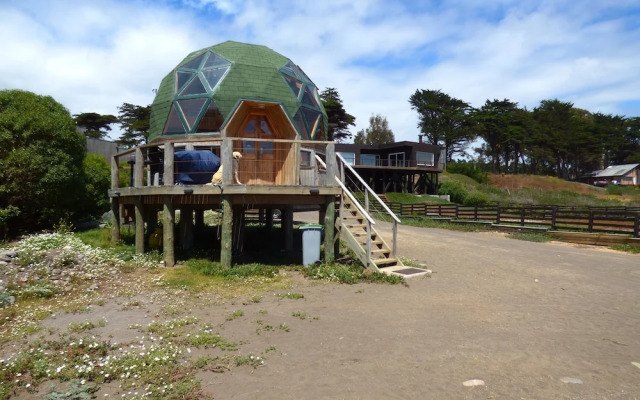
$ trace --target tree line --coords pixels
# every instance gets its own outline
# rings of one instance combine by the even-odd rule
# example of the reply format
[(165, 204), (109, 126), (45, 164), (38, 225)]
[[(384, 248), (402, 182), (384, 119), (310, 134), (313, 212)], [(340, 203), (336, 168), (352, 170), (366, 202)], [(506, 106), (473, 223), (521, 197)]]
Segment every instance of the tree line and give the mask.
[(531, 111), (508, 99), (486, 100), (485, 104), (478, 108), (471, 107), (467, 102), (453, 97), (439, 90), (418, 90), (408, 99), (411, 106), (419, 115), (418, 127), (429, 143), (440, 145), (446, 149), (448, 162), (456, 156), (464, 155), (471, 143), (477, 139), (482, 139), (482, 145), (474, 150), (476, 157), (473, 161), (485, 166), (490, 173), (522, 173), (552, 175), (569, 180), (576, 180), (586, 173), (613, 165), (640, 163), (640, 117), (629, 117), (589, 111), (575, 107), (573, 103), (556, 99), (544, 100)]

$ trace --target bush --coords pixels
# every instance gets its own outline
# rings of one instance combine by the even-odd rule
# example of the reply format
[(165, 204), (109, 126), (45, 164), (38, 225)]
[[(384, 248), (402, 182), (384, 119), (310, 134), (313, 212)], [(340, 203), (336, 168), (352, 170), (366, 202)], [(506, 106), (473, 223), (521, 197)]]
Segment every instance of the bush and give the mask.
[(21, 230), (32, 230), (51, 227), (61, 219), (76, 216), (78, 209), (78, 199), (83, 199), (82, 162), (86, 153), (84, 136), (76, 131), (74, 120), (66, 109), (52, 98), (18, 90), (2, 90), (0, 94), (0, 210), (9, 210), (12, 206), (18, 209), (18, 213), (12, 212), (9, 235)]
[(462, 185), (457, 182), (453, 181), (446, 181), (441, 184), (438, 193), (442, 195), (449, 195), (451, 202), (462, 204), (464, 204), (465, 199), (468, 195), (467, 191)]
[(488, 173), (480, 170), (476, 168), (475, 164), (463, 162), (452, 162), (447, 165), (447, 172), (451, 173), (464, 175), (471, 178), (479, 183), (489, 183), (489, 178)]
[(467, 195), (464, 199), (463, 204), (469, 206), (481, 206), (485, 205), (489, 202), (488, 198), (484, 193), (480, 192), (475, 192)]
[(110, 204), (107, 192), (110, 187), (110, 166), (103, 156), (96, 154), (88, 154), (83, 161), (83, 169), (85, 184), (85, 207), (84, 212), (85, 216), (98, 217), (110, 209)]

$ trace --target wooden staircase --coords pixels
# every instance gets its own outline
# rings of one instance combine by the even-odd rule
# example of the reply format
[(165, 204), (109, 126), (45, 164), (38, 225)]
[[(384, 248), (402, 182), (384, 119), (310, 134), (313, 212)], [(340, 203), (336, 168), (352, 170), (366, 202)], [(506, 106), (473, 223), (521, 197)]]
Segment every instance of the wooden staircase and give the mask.
[[(402, 262), (393, 252), (391, 248), (383, 239), (348, 197), (344, 196), (342, 206), (342, 217), (337, 220), (338, 227), (340, 231), (341, 236), (353, 251), (361, 262), (369, 269), (382, 272), (392, 272), (397, 269), (401, 269), (405, 268)], [(367, 256), (368, 238), (370, 238), (370, 257)]]

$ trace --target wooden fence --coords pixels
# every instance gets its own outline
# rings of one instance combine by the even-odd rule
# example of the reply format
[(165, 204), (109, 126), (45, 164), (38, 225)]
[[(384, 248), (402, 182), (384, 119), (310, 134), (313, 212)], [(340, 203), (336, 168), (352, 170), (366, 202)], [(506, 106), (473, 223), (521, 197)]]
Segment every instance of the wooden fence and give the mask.
[(393, 212), (402, 217), (440, 217), (451, 218), (452, 220), (485, 221), (498, 224), (547, 228), (554, 230), (561, 230), (608, 233), (630, 234), (637, 238), (640, 237), (640, 207), (595, 207), (585, 208), (558, 206), (511, 205), (463, 206), (455, 204), (448, 205), (420, 204), (404, 204), (390, 202), (389, 206)]

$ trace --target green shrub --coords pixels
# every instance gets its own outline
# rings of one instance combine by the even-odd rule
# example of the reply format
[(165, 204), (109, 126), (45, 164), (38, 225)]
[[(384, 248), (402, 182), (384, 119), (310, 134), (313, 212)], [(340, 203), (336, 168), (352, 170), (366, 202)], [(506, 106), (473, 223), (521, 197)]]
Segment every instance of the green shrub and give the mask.
[(607, 193), (611, 195), (636, 195), (640, 194), (640, 190), (638, 187), (634, 186), (611, 185), (607, 185), (606, 188)]
[(463, 204), (469, 206), (481, 206), (486, 205), (489, 201), (488, 197), (483, 193), (481, 192), (475, 192), (467, 195), (464, 199)]
[(474, 163), (458, 162), (452, 162), (447, 165), (447, 172), (451, 173), (464, 175), (471, 178), (479, 183), (489, 183), (489, 178), (487, 173), (478, 169)]
[(446, 181), (441, 184), (438, 193), (444, 195), (449, 195), (451, 202), (463, 204), (468, 194), (467, 190), (459, 183), (454, 181)]
[(83, 161), (83, 168), (85, 184), (85, 201), (84, 212), (85, 216), (98, 217), (110, 209), (110, 203), (107, 193), (110, 187), (110, 166), (104, 157), (98, 154), (88, 154)]

